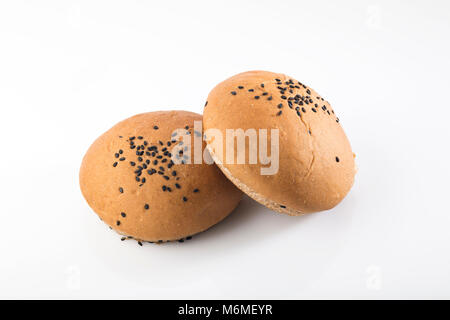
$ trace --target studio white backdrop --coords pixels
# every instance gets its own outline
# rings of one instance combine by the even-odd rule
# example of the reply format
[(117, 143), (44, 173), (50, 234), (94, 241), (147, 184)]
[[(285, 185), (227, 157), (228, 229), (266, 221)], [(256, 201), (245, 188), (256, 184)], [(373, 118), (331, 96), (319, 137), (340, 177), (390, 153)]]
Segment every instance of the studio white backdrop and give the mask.
[[(361, 298), (450, 298), (450, 248), (449, 171), (450, 5), (448, 1), (37, 1), (6, 1), (0, 1), (0, 227), (0, 298), (135, 298), (140, 299), (255, 298)], [(285, 73), (307, 84), (324, 96), (338, 113), (355, 152), (359, 169), (353, 189), (341, 204), (331, 211), (300, 217), (279, 215), (246, 198), (232, 215), (217, 226), (185, 243), (139, 246), (133, 241), (120, 242), (120, 237), (103, 225), (84, 201), (78, 188), (78, 172), (82, 157), (93, 140), (117, 122), (138, 113), (159, 110), (187, 110), (201, 113), (208, 92), (219, 82), (232, 75), (247, 70), (265, 70)]]

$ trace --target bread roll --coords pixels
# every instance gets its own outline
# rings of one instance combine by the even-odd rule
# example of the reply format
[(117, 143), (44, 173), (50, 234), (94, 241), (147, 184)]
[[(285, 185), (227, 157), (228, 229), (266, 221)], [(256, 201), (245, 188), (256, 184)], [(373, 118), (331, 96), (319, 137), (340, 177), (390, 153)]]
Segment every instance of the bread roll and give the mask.
[(187, 163), (193, 148), (183, 147), (177, 137), (172, 135), (175, 130), (180, 128), (192, 138), (202, 134), (193, 130), (194, 121), (202, 121), (202, 115), (181, 111), (147, 113), (134, 116), (119, 123), (98, 138), (88, 150), (83, 160), (80, 171), (80, 188), (87, 202), (105, 223), (120, 234), (140, 241), (159, 242), (184, 239), (209, 228), (229, 215), (240, 201), (242, 194), (221, 172), (216, 165), (176, 163), (171, 159), (174, 148), (178, 147), (177, 157)]
[[(298, 215), (330, 209), (337, 205), (348, 193), (354, 181), (355, 169), (354, 154), (338, 118), (328, 102), (312, 89), (300, 82), (286, 75), (262, 71), (252, 71), (236, 75), (220, 83), (210, 92), (204, 111), (203, 123), (208, 146), (214, 159), (226, 176), (239, 188), (254, 199), (273, 210), (291, 215)], [(249, 163), (249, 140), (245, 145), (246, 164), (230, 163), (226, 157), (227, 144), (237, 154), (238, 143), (230, 144), (230, 140), (226, 139), (226, 129), (235, 129), (252, 130), (267, 129), (267, 146), (278, 145), (278, 170), (272, 174), (263, 173), (270, 165), (261, 163), (259, 155), (257, 163)], [(210, 131), (219, 130), (226, 141), (222, 150), (212, 143), (218, 139)], [(278, 129), (278, 140), (272, 133), (273, 129)], [(265, 137), (259, 136), (258, 141), (264, 141)], [(276, 155), (276, 148), (270, 148)]]

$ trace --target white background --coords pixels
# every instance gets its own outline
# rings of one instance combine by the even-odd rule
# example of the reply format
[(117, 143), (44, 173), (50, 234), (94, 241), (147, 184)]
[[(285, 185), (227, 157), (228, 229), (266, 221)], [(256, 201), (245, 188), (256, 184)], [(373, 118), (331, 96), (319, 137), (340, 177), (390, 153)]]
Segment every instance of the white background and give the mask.
[[(0, 219), (0, 298), (412, 298), (450, 298), (450, 240), (449, 179), (450, 4), (445, 1), (67, 1), (6, 1), (0, 1)], [(184, 244), (138, 246), (135, 242), (120, 242), (120, 237), (101, 223), (82, 198), (78, 185), (78, 172), (82, 157), (94, 139), (120, 120), (138, 113), (158, 110), (183, 109), (201, 113), (207, 94), (216, 84), (235, 73), (256, 69), (285, 73), (311, 86), (330, 101), (352, 143), (359, 169), (354, 186), (347, 198), (334, 210), (302, 217), (292, 217), (276, 214), (247, 198), (230, 217), (209, 231)]]

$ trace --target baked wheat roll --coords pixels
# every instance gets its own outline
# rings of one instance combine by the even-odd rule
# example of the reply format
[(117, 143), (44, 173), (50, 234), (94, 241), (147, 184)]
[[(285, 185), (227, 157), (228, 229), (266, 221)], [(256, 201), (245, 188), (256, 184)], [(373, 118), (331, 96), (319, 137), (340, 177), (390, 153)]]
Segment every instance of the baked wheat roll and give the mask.
[[(327, 101), (311, 88), (287, 75), (263, 71), (251, 71), (238, 74), (220, 83), (210, 92), (204, 109), (203, 122), (206, 140), (211, 154), (223, 173), (238, 187), (252, 198), (275, 211), (292, 215), (300, 215), (330, 209), (337, 205), (347, 194), (354, 182), (355, 170), (354, 156), (350, 144), (335, 112)], [(239, 162), (238, 153), (238, 139), (227, 139), (227, 130), (236, 133), (239, 128), (245, 135), (245, 163)], [(258, 154), (257, 163), (251, 162), (250, 150), (254, 156), (261, 149), (261, 141), (267, 141), (267, 157)], [(258, 142), (251, 144), (250, 138), (252, 131), (257, 133)], [(224, 140), (221, 147), (218, 143), (218, 131)], [(267, 137), (260, 135), (260, 129), (265, 129)], [(267, 160), (269, 155), (273, 157), (268, 165)], [(233, 155), (228, 157), (227, 151)], [(278, 167), (274, 164), (278, 159)]]
[(125, 237), (147, 242), (161, 242), (184, 239), (210, 228), (231, 213), (241, 199), (242, 192), (231, 183), (214, 164), (210, 165), (206, 163), (196, 164), (189, 160), (192, 156), (193, 142), (189, 148), (186, 140), (178, 139), (177, 132), (193, 140), (196, 136), (201, 136), (201, 132), (194, 131), (194, 121), (202, 121), (202, 115), (183, 111), (169, 111), (165, 112), (154, 112), (136, 115), (119, 123), (98, 138), (88, 150), (82, 162), (79, 178), (82, 193), (89, 205), (107, 225)]

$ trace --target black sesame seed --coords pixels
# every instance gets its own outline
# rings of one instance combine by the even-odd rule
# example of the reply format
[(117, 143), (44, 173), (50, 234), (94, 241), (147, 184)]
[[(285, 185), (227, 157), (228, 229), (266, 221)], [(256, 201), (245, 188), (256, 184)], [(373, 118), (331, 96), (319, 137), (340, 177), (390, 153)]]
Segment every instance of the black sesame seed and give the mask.
[(118, 219), (116, 222), (117, 227), (118, 225), (119, 227), (121, 223)]
[(236, 95), (237, 94), (236, 91), (231, 91), (232, 96), (233, 95)]
[(275, 115), (280, 116), (282, 114), (282, 110), (281, 110)]
[(238, 89), (244, 89), (244, 87), (242, 86), (238, 86)]
[(138, 241), (139, 246), (143, 246), (142, 242), (140, 241)]
[(175, 172), (174, 170), (172, 173), (172, 176), (176, 176), (177, 174), (176, 170)]
[(124, 157), (122, 157), (118, 160), (121, 161), (125, 161), (127, 159)]
[(188, 236), (187, 238), (186, 236), (186, 240), (191, 240), (192, 238), (192, 236)]
[(147, 204), (145, 204), (144, 207), (145, 210), (148, 210), (149, 209), (149, 205)]
[(254, 92), (254, 89), (250, 89), (247, 91), (251, 92)]
[(121, 186), (119, 189), (120, 194), (121, 193), (125, 192), (124, 191), (124, 190)]
[(286, 98), (287, 100), (287, 97), (283, 95), (280, 97), (285, 100)]
[(280, 205), (280, 208), (286, 208), (286, 206), (282, 205)]
[(279, 110), (280, 109), (284, 106), (283, 105), (281, 102), (278, 106)]
[(257, 96), (254, 96), (255, 99), (259, 99), (261, 97)]
[(125, 218), (126, 217), (126, 213), (122, 212), (121, 215), (121, 216)]
[(336, 158), (336, 162), (340, 162), (340, 161), (339, 157), (336, 156), (335, 160)]
[(194, 189), (193, 191), (194, 193), (198, 193), (199, 191), (199, 189)]
[(113, 167), (115, 167), (119, 164), (116, 162), (114, 164), (113, 162)]
[(175, 183), (175, 187), (178, 189), (182, 188), (181, 187), (178, 183)]
[(153, 128), (154, 130), (158, 130), (159, 128), (159, 127), (155, 125)]
[(188, 199), (185, 197), (183, 197), (183, 201), (186, 202)]

